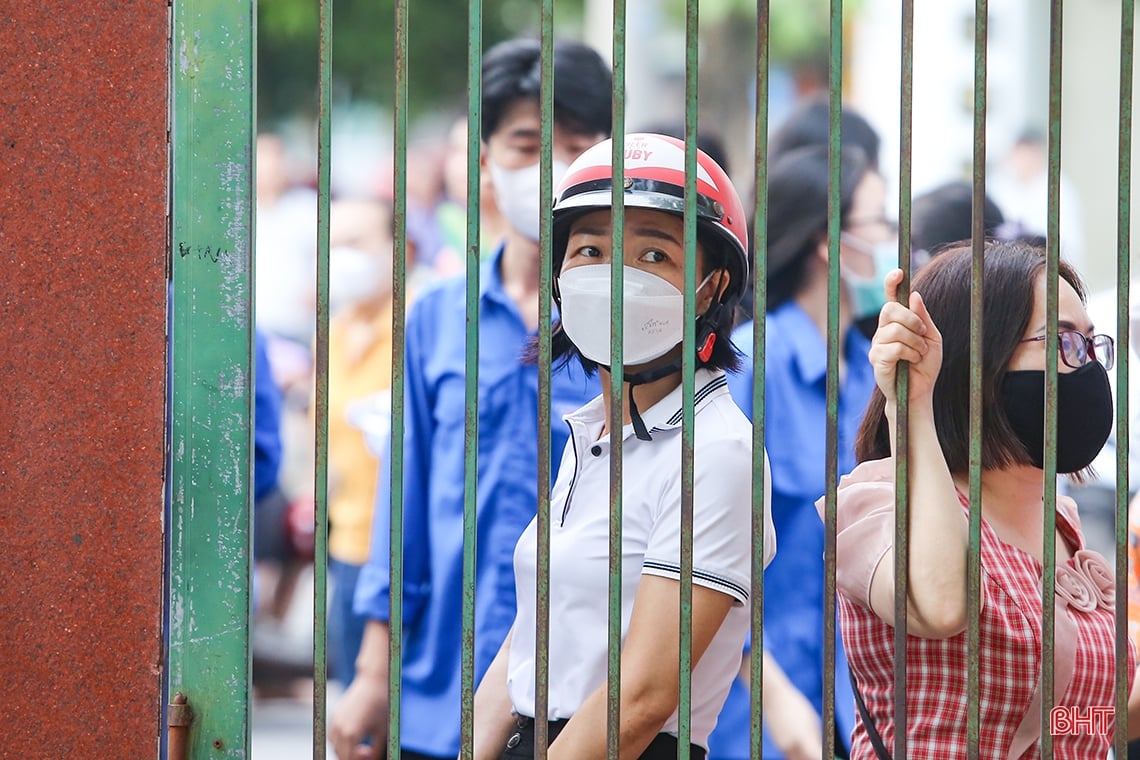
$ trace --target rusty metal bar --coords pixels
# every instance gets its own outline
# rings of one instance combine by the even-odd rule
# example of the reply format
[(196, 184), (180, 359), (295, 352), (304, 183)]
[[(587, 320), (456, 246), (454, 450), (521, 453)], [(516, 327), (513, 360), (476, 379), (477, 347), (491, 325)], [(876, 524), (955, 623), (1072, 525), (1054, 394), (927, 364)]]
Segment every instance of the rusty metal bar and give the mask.
[(969, 479), (969, 543), (967, 563), (967, 648), (968, 656), (967, 701), (967, 752), (969, 760), (977, 760), (980, 750), (980, 687), (981, 537), (982, 388), (984, 253), (984, 205), (986, 149), (985, 143), (988, 24), (988, 0), (976, 0), (975, 9), (973, 134), (972, 243), (971, 282), (970, 374)]
[[(1116, 394), (1116, 438), (1115, 565), (1117, 584), (1115, 601), (1116, 627), (1116, 663), (1127, 663), (1129, 652), (1127, 601), (1128, 545), (1129, 422), (1130, 254), (1131, 159), (1134, 28), (1134, 0), (1122, 0), (1120, 71), (1117, 212), (1117, 320), (1116, 335), (1118, 348)], [(1130, 687), (1125, 666), (1116, 668), (1114, 753), (1117, 758), (1126, 758), (1128, 729), (1127, 706)]]
[[(1054, 662), (1056, 556), (1057, 438), (1058, 319), (1046, 319), (1044, 467), (1044, 522), (1043, 535), (1041, 711), (1043, 727), (1051, 725), (1051, 714), (1055, 703)], [(1058, 314), (1059, 291), (1060, 227), (1059, 220), (1061, 148), (1061, 97), (1063, 0), (1052, 0), (1050, 17), (1048, 202), (1046, 252), (1046, 315)], [(1042, 758), (1051, 760), (1053, 756), (1053, 737), (1051, 731), (1042, 730), (1041, 741)]]
[(697, 230), (697, 192), (698, 72), (699, 4), (690, 1), (686, 6), (685, 29), (685, 179), (683, 225), (684, 261), (683, 284), (684, 329), (683, 333), (682, 374), (681, 496), (679, 670), (678, 739), (678, 760), (688, 760), (691, 752), (692, 653), (694, 492), (695, 419), (695, 386), (696, 354), (689, 347), (696, 344)]
[[(907, 727), (906, 697), (908, 596), (909, 592), (909, 476), (908, 457), (899, 453), (895, 458), (895, 508), (894, 565), (895, 590), (894, 611), (894, 726)], [(911, 213), (914, 4), (912, 0), (902, 0), (902, 35), (901, 66), (899, 215), (898, 266), (905, 273), (898, 289), (898, 302), (909, 304), (911, 269)], [(896, 372), (896, 452), (909, 452), (909, 371)], [(905, 729), (895, 731), (893, 752), (895, 760), (907, 760), (907, 733)]]
[(835, 757), (835, 681), (834, 674), (836, 658), (836, 545), (838, 458), (839, 359), (840, 351), (839, 333), (841, 205), (841, 144), (843, 5), (842, 0), (830, 0), (829, 58), (828, 247), (828, 293), (827, 334), (825, 506), (823, 645), (822, 724), (822, 742), (825, 758)]
[[(551, 437), (544, 432), (551, 430), (551, 360), (552, 307), (550, 298), (540, 296), (538, 324), (538, 403), (537, 430), (544, 434), (538, 435), (536, 540), (537, 544), (536, 580), (535, 755), (538, 760), (547, 758), (549, 739), (549, 668), (550, 614), (549, 605), (550, 571), (550, 545)], [(540, 209), (550, 209), (553, 205), (553, 25), (553, 0), (542, 0), (540, 45), (541, 51), (540, 122), (541, 126)], [(552, 293), (552, 214), (543, 212), (540, 216), (540, 255), (539, 294)]]
[(396, 0), (394, 6), (395, 59), (394, 63), (393, 146), (394, 235), (392, 264), (393, 268), (391, 408), (391, 422), (389, 456), (391, 502), (388, 506), (390, 516), (389, 537), (390, 606), (389, 613), (388, 732), (387, 757), (400, 756), (401, 724), (404, 586), (404, 522), (403, 518), (404, 490), (405, 386), (407, 293), (406, 256), (401, 253), (407, 250), (407, 165), (408, 28), (409, 0)]
[(460, 757), (464, 760), (471, 760), (473, 753), (473, 699), (475, 687), (475, 598), (477, 519), (479, 328), (480, 256), (479, 177), (480, 136), (477, 126), (481, 123), (482, 13), (482, 0), (469, 0), (468, 12), (468, 204), (466, 252), (466, 297), (467, 331), (465, 342), (465, 408), (464, 431), (465, 440), (463, 528), (463, 579), (461, 681), (461, 730)]
[(167, 714), (167, 760), (189, 760), (189, 730), (194, 718), (194, 714), (185, 694), (177, 691), (169, 702)]
[(326, 755), (327, 655), (328, 481), (329, 297), (329, 219), (331, 144), (331, 93), (333, 0), (320, 0), (319, 47), (318, 190), (317, 214), (316, 333), (314, 357), (314, 447), (315, 467), (314, 494), (315, 498), (313, 608), (313, 755), (316, 760), (324, 760)]
[(754, 240), (753, 351), (754, 362), (752, 395), (753, 421), (752, 515), (751, 528), (755, 550), (752, 555), (751, 577), (750, 738), (750, 756), (760, 758), (763, 752), (763, 587), (765, 544), (765, 468), (764, 455), (766, 426), (765, 385), (767, 289), (767, 241), (768, 185), (767, 173), (770, 59), (770, 0), (759, 0), (757, 10), (757, 54), (755, 144), (755, 177)]
[(611, 251), (611, 369), (610, 385), (602, 390), (611, 396), (610, 415), (607, 425), (610, 433), (609, 488), (609, 569), (607, 645), (607, 758), (617, 760), (620, 750), (620, 665), (622, 621), (622, 561), (623, 405), (624, 358), (623, 354), (624, 326), (624, 236), (625, 218), (624, 185), (626, 34), (627, 11), (625, 0), (613, 0), (613, 93), (612, 104), (613, 124), (611, 161), (613, 165)]

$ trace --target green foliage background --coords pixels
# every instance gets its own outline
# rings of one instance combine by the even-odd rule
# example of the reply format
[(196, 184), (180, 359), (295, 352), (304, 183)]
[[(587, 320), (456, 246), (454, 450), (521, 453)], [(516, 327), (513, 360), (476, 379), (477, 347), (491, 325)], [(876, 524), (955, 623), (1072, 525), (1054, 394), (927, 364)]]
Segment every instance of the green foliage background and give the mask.
[[(298, 114), (315, 114), (317, 107), (319, 12), (317, 0), (260, 0), (258, 7), (258, 111), (263, 127), (272, 127), (276, 122)], [(409, 17), (409, 110), (413, 116), (442, 108), (461, 113), (466, 109), (468, 6), (464, 0), (407, 0)], [(334, 100), (366, 100), (389, 106), (393, 101), (395, 46), (395, 0), (335, 0), (333, 7), (333, 96)], [(540, 28), (539, 5), (535, 0), (486, 0), (483, 4), (482, 35), (483, 49), (507, 37), (525, 34), (537, 36)], [(560, 0), (556, 5), (556, 29), (573, 34), (580, 26), (583, 0)]]

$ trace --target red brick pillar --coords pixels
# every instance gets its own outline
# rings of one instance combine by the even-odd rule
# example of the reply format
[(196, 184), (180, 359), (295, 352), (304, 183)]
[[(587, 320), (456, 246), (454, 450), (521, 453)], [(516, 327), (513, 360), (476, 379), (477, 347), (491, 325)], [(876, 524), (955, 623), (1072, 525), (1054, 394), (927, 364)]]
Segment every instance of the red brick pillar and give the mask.
[(164, 1), (56, 2), (6, 2), (0, 17), (0, 340), (0, 712), (4, 725), (0, 756), (16, 758), (146, 758), (158, 755), (162, 659), (164, 434), (168, 165), (167, 128), (169, 7)]

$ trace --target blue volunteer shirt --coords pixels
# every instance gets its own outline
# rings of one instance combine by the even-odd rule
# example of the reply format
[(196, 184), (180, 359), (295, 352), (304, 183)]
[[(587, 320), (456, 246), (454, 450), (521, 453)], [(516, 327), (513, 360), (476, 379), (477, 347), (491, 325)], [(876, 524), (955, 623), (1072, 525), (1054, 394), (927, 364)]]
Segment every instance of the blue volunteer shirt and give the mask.
[[(822, 718), (824, 563), (824, 527), (813, 505), (826, 489), (826, 341), (808, 315), (792, 300), (767, 314), (765, 383), (766, 449), (771, 464), (772, 514), (779, 550), (764, 574), (764, 648), (777, 660), (793, 684), (810, 700)], [(857, 432), (876, 382), (868, 358), (870, 342), (853, 326), (842, 341), (846, 367), (840, 388), (838, 436), (838, 474), (849, 473), (855, 466), (854, 448)], [(749, 691), (739, 679), (734, 684), (710, 742), (710, 760), (749, 758)], [(854, 699), (837, 624), (835, 683), (837, 731), (847, 744), (854, 724)], [(746, 354), (745, 371), (728, 377), (731, 393), (746, 415), (752, 418), (752, 365), (753, 322), (745, 323), (733, 331), (733, 343)], [(765, 726), (764, 758), (783, 758), (770, 739), (770, 729)]]
[[(460, 746), (462, 570), (463, 545), (466, 283), (462, 276), (444, 281), (421, 294), (409, 313), (406, 328), (404, 502), (404, 639), (401, 744), (404, 749), (439, 756), (455, 756)], [(481, 268), (479, 314), (477, 543), (475, 605), (475, 677), (477, 683), (499, 649), (514, 619), (516, 607), (512, 555), (519, 536), (537, 512), (537, 366), (523, 364), (520, 357), (531, 337), (514, 302), (505, 293), (500, 274), (502, 247)], [(369, 560), (362, 570), (355, 595), (355, 611), (377, 621), (389, 620), (389, 581), (390, 477), (382, 469)], [(568, 440), (568, 429), (561, 419), (600, 392), (597, 378), (588, 378), (575, 360), (566, 367), (552, 371), (551, 407), (552, 477)]]
[(255, 331), (255, 380), (254, 397), (255, 403), (254, 426), (254, 489), (255, 499), (260, 499), (276, 487), (282, 455), (280, 436), (280, 425), (282, 394), (273, 377), (265, 337), (260, 331)]

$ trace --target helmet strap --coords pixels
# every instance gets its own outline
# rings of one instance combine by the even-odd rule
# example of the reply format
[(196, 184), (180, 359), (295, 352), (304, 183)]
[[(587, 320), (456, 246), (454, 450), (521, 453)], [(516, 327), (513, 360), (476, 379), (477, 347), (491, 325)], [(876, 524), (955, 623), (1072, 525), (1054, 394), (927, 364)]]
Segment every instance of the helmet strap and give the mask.
[(717, 337), (717, 332), (729, 309), (718, 298), (712, 302), (704, 313), (697, 318), (697, 327), (696, 342), (698, 358), (705, 363), (709, 361), (715, 348)]
[(636, 386), (648, 383), (675, 373), (681, 370), (682, 364), (679, 358), (662, 366), (632, 374), (623, 374), (623, 380), (629, 384), (629, 401), (631, 421), (637, 438), (646, 441), (653, 440), (637, 408), (634, 392)]

